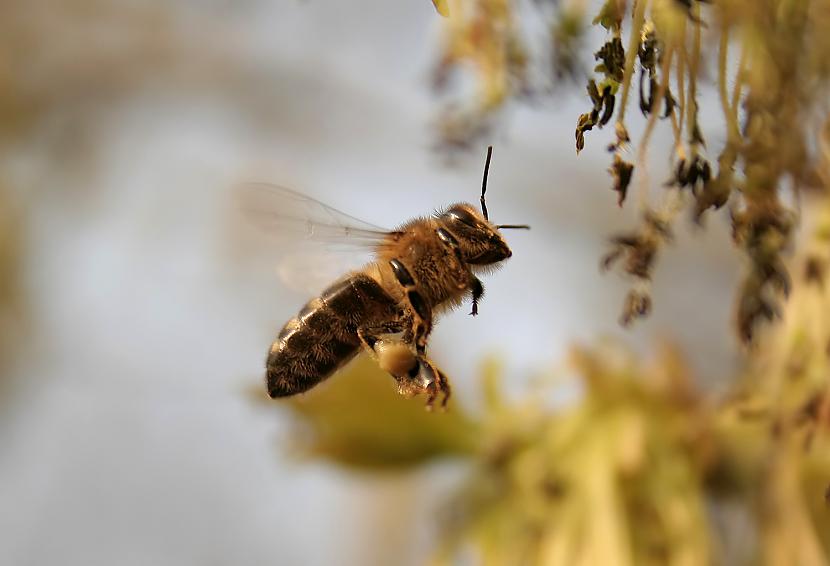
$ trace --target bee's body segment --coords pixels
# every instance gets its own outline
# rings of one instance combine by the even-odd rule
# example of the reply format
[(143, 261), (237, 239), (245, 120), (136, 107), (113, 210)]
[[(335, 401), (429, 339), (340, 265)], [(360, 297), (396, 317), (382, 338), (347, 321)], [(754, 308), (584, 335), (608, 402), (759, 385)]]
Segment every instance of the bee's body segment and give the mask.
[(386, 293), (374, 279), (364, 274), (355, 274), (347, 277), (325, 290), (320, 297), (309, 302), (296, 317), (287, 323), (272, 346), (266, 363), (268, 392), (273, 397), (290, 396), (307, 390), (328, 377), (357, 354), (361, 346), (361, 340), (357, 332), (358, 327), (371, 326), (375, 320), (380, 321), (396, 317), (397, 303)]

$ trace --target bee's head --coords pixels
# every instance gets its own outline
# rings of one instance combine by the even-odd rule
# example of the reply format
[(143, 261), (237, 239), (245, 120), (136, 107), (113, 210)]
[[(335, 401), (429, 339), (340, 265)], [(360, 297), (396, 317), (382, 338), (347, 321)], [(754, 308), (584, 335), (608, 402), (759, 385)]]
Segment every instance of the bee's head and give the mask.
[(464, 203), (460, 203), (453, 205), (437, 217), (443, 228), (451, 233), (457, 241), (463, 258), (466, 263), (473, 265), (493, 265), (508, 258), (513, 254), (498, 229), (509, 228), (529, 229), (528, 225), (495, 225), (489, 222), (487, 209), (485, 201), (485, 195), (490, 162), (492, 154), (492, 146), (488, 147), (480, 200), (481, 206), (481, 212), (477, 211), (474, 206)]
[(465, 262), (472, 265), (488, 265), (497, 263), (510, 257), (512, 253), (496, 226), (492, 225), (489, 221), (470, 204), (460, 203), (452, 206), (438, 216), (439, 221), (444, 229), (451, 233), (455, 238)]

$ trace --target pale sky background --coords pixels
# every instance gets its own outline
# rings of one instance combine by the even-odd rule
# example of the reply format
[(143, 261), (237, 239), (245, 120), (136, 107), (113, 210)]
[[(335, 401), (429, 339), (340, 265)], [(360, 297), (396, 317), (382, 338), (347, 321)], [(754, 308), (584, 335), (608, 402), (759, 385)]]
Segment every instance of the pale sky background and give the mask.
[[(283, 289), (260, 251), (234, 248), (228, 189), (233, 181), (251, 176), (296, 188), (370, 222), (391, 226), (457, 200), (477, 201), (485, 144), (448, 167), (433, 148), (436, 101), (427, 84), (438, 44), (440, 22), (429, 1), (309, 2), (179, 2), (171, 32), (184, 47), (180, 64), (110, 99), (78, 99), (53, 109), (3, 162), (31, 205), (25, 277), (33, 324), (14, 374), (15, 393), (0, 419), (0, 563), (22, 565), (387, 564), (391, 556), (408, 565), (422, 561), (434, 534), (436, 508), (464, 475), (456, 466), (439, 466), (403, 477), (364, 475), (296, 460), (287, 452), (288, 413), (254, 405), (245, 392), (262, 381), (262, 362), (273, 337), (308, 297)], [(609, 131), (589, 133), (586, 152), (575, 157), (572, 127), (586, 105), (581, 86), (530, 106), (511, 109), (491, 141), (495, 146), (487, 196), (491, 217), (500, 222), (527, 222), (533, 231), (506, 233), (515, 255), (502, 270), (483, 279), (488, 293), (475, 320), (460, 310), (442, 320), (433, 335), (430, 349), (450, 376), (461, 402), (475, 406), (475, 372), (484, 353), (497, 352), (506, 361), (508, 389), (518, 395), (532, 377), (551, 370), (572, 343), (612, 335), (645, 352), (661, 339), (676, 339), (698, 372), (716, 387), (737, 364), (731, 331), (732, 295), (739, 265), (722, 217), (712, 217), (705, 233), (681, 227), (679, 241), (662, 256), (655, 275), (654, 316), (627, 332), (616, 325), (627, 282), (597, 269), (607, 235), (633, 224), (634, 202), (620, 211), (607, 176)], [(129, 36), (131, 23), (90, 15), (90, 27), (76, 37), (52, 39), (56, 57), (81, 36), (105, 49)], [(222, 58), (225, 67), (212, 79), (189, 80), (187, 59), (204, 50)], [(91, 147), (95, 150), (82, 173), (66, 164)], [(66, 74), (96, 70), (67, 55)]]

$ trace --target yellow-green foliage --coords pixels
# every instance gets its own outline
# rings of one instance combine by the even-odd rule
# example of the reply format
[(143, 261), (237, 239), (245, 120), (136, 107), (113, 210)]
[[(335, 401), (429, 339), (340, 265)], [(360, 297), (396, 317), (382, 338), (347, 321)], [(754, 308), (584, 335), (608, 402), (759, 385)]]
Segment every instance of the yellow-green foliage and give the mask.
[(407, 399), (398, 394), (394, 380), (379, 369), (374, 361), (367, 357), (361, 357), (328, 383), (318, 387), (301, 397), (288, 401), (289, 408), (300, 417), (296, 435), (300, 449), (308, 454), (328, 458), (348, 466), (362, 468), (398, 468), (416, 465), (437, 457), (469, 454), (475, 451), (479, 439), (478, 427), (456, 402), (451, 401), (447, 412), (426, 413), (422, 399)]
[(592, 350), (576, 349), (571, 359), (585, 389), (583, 402), (560, 413), (549, 413), (539, 406), (532, 408), (523, 403), (503, 408), (499, 415), (489, 415), (494, 443), (474, 465), (473, 479), (459, 497), (460, 519), (448, 528), (450, 535), (442, 554), (448, 564), (455, 550), (472, 543), (482, 564), (705, 564), (710, 552), (703, 506), (700, 461), (705, 443), (703, 432), (698, 430), (702, 408), (679, 376), (665, 374), (678, 369), (672, 361), (645, 372), (623, 352), (609, 346)]

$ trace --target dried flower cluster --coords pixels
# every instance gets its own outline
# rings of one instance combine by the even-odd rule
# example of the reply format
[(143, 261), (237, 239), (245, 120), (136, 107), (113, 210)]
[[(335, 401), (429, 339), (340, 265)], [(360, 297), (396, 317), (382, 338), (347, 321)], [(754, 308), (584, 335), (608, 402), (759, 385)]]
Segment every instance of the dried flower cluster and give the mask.
[(517, 30), (510, 0), (451, 0), (436, 3), (436, 8), (449, 14), (443, 52), (434, 74), (434, 83), (439, 92), (446, 93), (469, 77), (464, 71), (471, 70), (475, 86), (475, 98), (471, 103), (455, 100), (449, 101), (439, 122), (443, 143), (449, 147), (467, 147), (472, 140), (484, 134), (495, 111), (512, 97), (523, 94), (526, 80), (527, 54)]
[(602, 265), (603, 269), (610, 269), (619, 259), (624, 258), (623, 269), (627, 274), (633, 277), (638, 284), (627, 295), (620, 323), (627, 326), (636, 318), (645, 316), (651, 311), (651, 300), (649, 290), (652, 272), (658, 249), (663, 243), (670, 242), (673, 237), (671, 229), (668, 223), (651, 212), (647, 212), (642, 224), (636, 232), (616, 236), (612, 238), (612, 250), (603, 258)]
[[(603, 0), (592, 23), (604, 29), (607, 37), (594, 53), (594, 75), (586, 82), (590, 109), (578, 117), (575, 132), (577, 153), (584, 148), (588, 132), (614, 122), (615, 141), (607, 148), (613, 155), (609, 171), (619, 204), (623, 205), (645, 159), (650, 138), (658, 121), (670, 124), (675, 141), (668, 155), (673, 173), (660, 191), (651, 191), (646, 179), (642, 179), (639, 203), (645, 223), (657, 216), (669, 226), (685, 211), (699, 224), (707, 211), (727, 207), (737, 245), (745, 254), (749, 268), (738, 292), (736, 314), (737, 332), (744, 342), (752, 342), (759, 322), (774, 318), (789, 287), (783, 261), (799, 219), (785, 204), (784, 192), (800, 195), (806, 190), (827, 190), (827, 174), (822, 172), (821, 132), (828, 127), (827, 91), (830, 74), (830, 40), (823, 30), (830, 29), (830, 0), (779, 1), (724, 0), (720, 2), (693, 0)], [(520, 44), (515, 4), (507, 1), (462, 0), (450, 5), (450, 46), (471, 36), (501, 47), (496, 58), (492, 49), (446, 49), (441, 68), (487, 59), (489, 66), (477, 64), (479, 81), (484, 85), (497, 81), (499, 96), (484, 97), (488, 115), (523, 90), (506, 77), (517, 77), (531, 62), (526, 54), (516, 66), (507, 46)], [(575, 0), (559, 2), (552, 16), (550, 44), (563, 53), (550, 59), (558, 65), (553, 76), (573, 75), (576, 48), (584, 35), (583, 17), (589, 3)], [(726, 140), (719, 147), (709, 148), (698, 120), (699, 84), (718, 92), (724, 118), (722, 132), (711, 132), (709, 137)], [(635, 160), (630, 157), (632, 141), (628, 133), (626, 109), (632, 88), (638, 89), (640, 109), (647, 122)], [(640, 258), (654, 257), (661, 244), (669, 240), (648, 237), (649, 226), (637, 230), (639, 238), (613, 237), (613, 250), (623, 245)], [(626, 301), (623, 320), (648, 312), (649, 299), (639, 284)], [(486, 131), (472, 117), (461, 130), (450, 120), (448, 129), (463, 136)], [(477, 18), (454, 16), (453, 6), (459, 13), (498, 14), (487, 25)], [(717, 67), (717, 84), (704, 85), (702, 69)], [(707, 157), (710, 150), (718, 151), (716, 161)], [(730, 48), (737, 55), (730, 61)]]

